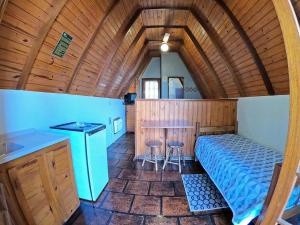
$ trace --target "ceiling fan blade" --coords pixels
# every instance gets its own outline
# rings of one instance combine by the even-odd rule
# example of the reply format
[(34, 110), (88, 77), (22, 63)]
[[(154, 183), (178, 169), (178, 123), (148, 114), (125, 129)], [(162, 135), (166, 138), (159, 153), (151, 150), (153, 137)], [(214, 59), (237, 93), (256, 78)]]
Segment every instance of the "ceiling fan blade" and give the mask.
[(163, 40), (164, 43), (167, 43), (170, 37), (170, 34), (169, 33), (165, 33)]

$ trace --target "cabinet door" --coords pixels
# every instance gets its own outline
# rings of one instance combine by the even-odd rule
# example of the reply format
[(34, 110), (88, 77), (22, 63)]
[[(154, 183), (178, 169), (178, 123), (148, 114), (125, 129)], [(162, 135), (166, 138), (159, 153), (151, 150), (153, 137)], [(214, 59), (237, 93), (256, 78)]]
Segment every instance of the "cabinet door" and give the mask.
[(55, 196), (58, 201), (63, 218), (64, 221), (68, 220), (70, 217), (79, 206), (79, 201), (76, 187), (74, 178), (73, 169), (70, 151), (69, 145), (66, 141), (62, 145), (46, 153), (46, 161), (48, 164), (48, 169), (50, 177), (52, 188), (54, 191)]
[(56, 209), (54, 201), (50, 194), (49, 185), (47, 178), (47, 174), (43, 165), (43, 161), (41, 157), (36, 158), (28, 161), (22, 162), (8, 171), (11, 182), (21, 208), (27, 221), (31, 225), (52, 225), (61, 224), (60, 217)]
[(126, 121), (127, 131), (130, 132), (135, 132), (135, 105), (127, 105), (126, 108)]

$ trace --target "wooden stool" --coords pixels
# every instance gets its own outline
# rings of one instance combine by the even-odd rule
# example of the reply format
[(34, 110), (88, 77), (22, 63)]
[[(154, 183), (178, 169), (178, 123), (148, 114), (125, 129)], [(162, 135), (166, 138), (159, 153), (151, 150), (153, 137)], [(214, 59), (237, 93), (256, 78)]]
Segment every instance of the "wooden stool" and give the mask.
[[(149, 157), (150, 155), (150, 159), (146, 159), (147, 157), (147, 154), (144, 154), (144, 159), (142, 165), (142, 167), (144, 167), (145, 161), (152, 163), (156, 164), (155, 165), (156, 171), (158, 171), (158, 165), (157, 160), (159, 152), (159, 150), (162, 144), (160, 141), (150, 141), (146, 143), (146, 146), (150, 148), (150, 154), (148, 154)], [(152, 160), (153, 156), (155, 161)]]
[[(184, 167), (185, 165), (185, 160), (183, 156), (182, 149), (184, 145), (184, 143), (176, 141), (173, 141), (168, 143), (168, 148), (166, 152), (166, 156), (165, 161), (163, 167), (163, 171), (168, 163), (176, 165), (180, 166), (179, 167), (179, 171), (181, 174), (181, 158), (182, 156), (184, 163)], [(177, 150), (178, 160), (178, 162), (172, 162), (171, 160), (171, 156), (173, 156), (174, 150)]]

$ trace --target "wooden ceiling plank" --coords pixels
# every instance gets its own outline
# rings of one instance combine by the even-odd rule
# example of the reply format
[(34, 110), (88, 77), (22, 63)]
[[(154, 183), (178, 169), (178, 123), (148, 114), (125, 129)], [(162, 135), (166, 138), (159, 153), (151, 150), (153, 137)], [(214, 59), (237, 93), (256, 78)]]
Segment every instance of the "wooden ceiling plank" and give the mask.
[(51, 28), (57, 17), (63, 8), (67, 0), (57, 0), (53, 2), (53, 7), (51, 11), (49, 13), (49, 17), (48, 19), (42, 27), (32, 46), (25, 63), (17, 85), (17, 89), (25, 89), (32, 67), (38, 55), (40, 49)]
[[(200, 74), (197, 70), (197, 72), (192, 68), (197, 68), (192, 58), (185, 47), (183, 46), (182, 46), (179, 52), (178, 51), (179, 55), (186, 66), (192, 77), (195, 83), (195, 84), (199, 83), (197, 86), (199, 91), (202, 95), (203, 98), (211, 98), (214, 96), (211, 91), (211, 90), (208, 85), (208, 84), (204, 78), (203, 80), (203, 77), (196, 74)], [(196, 82), (198, 81), (197, 77), (201, 78), (200, 79), (200, 82)], [(187, 60), (186, 55), (190, 57)], [(181, 53), (184, 52), (185, 54)], [(190, 65), (193, 64), (193, 66)]]
[(224, 52), (224, 48), (223, 48), (221, 43), (220, 43), (218, 35), (211, 25), (210, 25), (208, 20), (205, 18), (200, 10), (196, 10), (195, 8), (191, 8), (190, 11), (191, 13), (194, 17), (200, 24), (203, 28), (207, 34), (213, 45), (222, 59), (228, 71), (231, 75), (234, 82), (239, 92), (240, 96), (246, 96), (244, 89), (242, 86), (239, 76), (236, 73), (229, 59)]
[(96, 94), (97, 88), (100, 83), (101, 79), (103, 75), (110, 67), (114, 57), (116, 56), (117, 52), (120, 47), (125, 36), (128, 31), (136, 21), (137, 19), (141, 14), (142, 10), (138, 9), (135, 13), (131, 18), (129, 17), (127, 21), (123, 23), (121, 27), (115, 37), (113, 41), (114, 45), (112, 47), (111, 45), (111, 50), (105, 61), (104, 65), (105, 65), (103, 69), (99, 71), (95, 85), (94, 90), (94, 95)]
[(235, 29), (236, 29), (240, 36), (243, 41), (247, 47), (251, 55), (255, 62), (260, 73), (262, 77), (262, 79), (269, 94), (270, 95), (274, 95), (275, 93), (273, 86), (271, 82), (268, 74), (262, 61), (255, 48), (247, 34), (233, 13), (227, 6), (223, 0), (215, 0), (215, 1), (223, 10), (231, 21)]
[(199, 43), (196, 39), (191, 30), (187, 27), (185, 27), (185, 31), (193, 43), (201, 57), (203, 61), (212, 75), (215, 83), (217, 85), (219, 92), (220, 90), (220, 95), (224, 98), (228, 97), (224, 88), (221, 82), (217, 73), (209, 59)]
[(127, 61), (128, 58), (130, 57), (133, 50), (137, 43), (140, 39), (143, 34), (144, 34), (145, 30), (145, 29), (143, 26), (139, 31), (134, 39), (130, 45), (124, 58), (122, 63), (117, 72), (113, 74), (110, 84), (106, 87), (106, 91), (105, 92), (109, 94), (112, 90), (112, 87), (114, 83), (114, 81), (118, 74), (122, 73), (122, 70)]
[(8, 3), (8, 0), (0, 0), (0, 24), (2, 20)]
[[(120, 90), (117, 96), (120, 97), (124, 95), (124, 91), (125, 93), (128, 89), (130, 85), (132, 80), (136, 79), (136, 77), (143, 73), (146, 69), (147, 65), (150, 63), (151, 59), (149, 52), (146, 46), (144, 46), (142, 50), (139, 52), (142, 52), (141, 55), (144, 54), (144, 57), (141, 57), (136, 64), (131, 74), (129, 79), (128, 79), (124, 82), (123, 83), (119, 90)], [(143, 51), (148, 51), (148, 52), (147, 53), (143, 53)]]
[(121, 1), (119, 0), (115, 0), (110, 7), (103, 18), (103, 19), (98, 21), (97, 27), (90, 37), (88, 43), (87, 41), (84, 47), (83, 46), (83, 51), (79, 58), (78, 59), (76, 65), (73, 69), (71, 73), (71, 77), (66, 87), (66, 93), (69, 93), (73, 83), (80, 68), (82, 60), (85, 58), (91, 45), (94, 41), (98, 33), (102, 27), (104, 23), (108, 20), (108, 18), (111, 13), (118, 5)]

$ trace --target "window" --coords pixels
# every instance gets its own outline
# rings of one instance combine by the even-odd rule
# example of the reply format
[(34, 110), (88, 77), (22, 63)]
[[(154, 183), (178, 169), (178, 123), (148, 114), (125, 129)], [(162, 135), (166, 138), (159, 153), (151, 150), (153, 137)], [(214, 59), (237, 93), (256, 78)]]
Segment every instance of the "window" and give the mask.
[(160, 97), (160, 79), (142, 79), (143, 97), (143, 98), (148, 99), (159, 99)]

